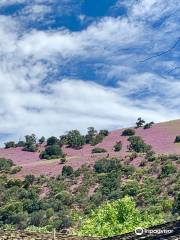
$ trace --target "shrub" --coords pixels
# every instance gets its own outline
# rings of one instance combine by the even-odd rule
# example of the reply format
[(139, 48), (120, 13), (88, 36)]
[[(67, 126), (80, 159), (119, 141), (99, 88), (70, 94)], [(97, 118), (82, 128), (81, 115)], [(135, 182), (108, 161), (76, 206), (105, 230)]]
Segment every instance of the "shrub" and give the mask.
[(110, 159), (104, 158), (103, 159), (96, 161), (94, 167), (95, 172), (100, 173), (108, 173), (114, 170), (116, 171), (117, 169), (117, 172), (120, 168), (121, 170), (121, 165), (119, 160), (115, 158)]
[(24, 181), (24, 185), (27, 187), (31, 185), (32, 185), (35, 180), (35, 176), (30, 174), (31, 175), (26, 175)]
[(99, 135), (108, 136), (109, 132), (108, 130), (104, 129), (99, 131)]
[(42, 159), (46, 159), (51, 160), (49, 159), (54, 159), (62, 157), (64, 157), (64, 155), (62, 151), (62, 150), (59, 145), (49, 145), (51, 146), (47, 146), (44, 151), (40, 154), (40, 158)]
[(91, 145), (93, 146), (97, 145), (97, 144), (102, 142), (104, 138), (104, 135), (101, 135), (99, 134), (95, 136), (92, 140)]
[(94, 128), (95, 127), (89, 127), (88, 130), (88, 132), (86, 136), (85, 135), (86, 142), (87, 144), (91, 144), (94, 137), (96, 136), (97, 132)]
[(138, 118), (136, 124), (136, 128), (142, 127), (145, 122), (142, 118)]
[(45, 137), (43, 135), (39, 140), (40, 145), (41, 144), (45, 142)]
[(23, 141), (19, 141), (16, 145), (16, 147), (24, 147), (25, 146), (25, 142)]
[(117, 142), (114, 146), (113, 148), (115, 152), (117, 152), (121, 150), (122, 148), (122, 143), (121, 142)]
[(141, 152), (143, 153), (151, 150), (151, 146), (146, 144), (145, 143), (143, 139), (141, 137), (137, 136), (132, 136), (128, 138), (128, 140), (130, 143), (129, 150), (132, 151), (132, 150), (139, 153)]
[(93, 149), (92, 148), (92, 153), (102, 153), (107, 152), (106, 149), (98, 147)]
[(112, 202), (105, 203), (96, 210), (92, 212), (91, 216), (87, 219), (83, 221), (78, 234), (81, 236), (96, 236), (100, 237), (100, 236), (104, 237), (117, 235), (126, 233), (134, 231), (139, 226), (143, 227), (148, 227), (163, 222), (163, 219), (153, 215), (152, 214), (146, 215), (148, 214), (141, 214), (139, 210), (136, 207), (136, 205), (133, 199), (129, 197), (125, 197)]
[(13, 174), (15, 174), (21, 171), (22, 167), (23, 166), (16, 166), (12, 168), (10, 173)]
[(0, 171), (3, 172), (9, 172), (10, 171), (12, 166), (14, 165), (12, 160), (3, 158), (0, 158)]
[(149, 122), (151, 123), (147, 123), (144, 125), (144, 129), (148, 129), (151, 128), (154, 123), (155, 122)]
[(73, 173), (74, 172), (72, 167), (70, 166), (63, 166), (62, 173), (63, 176), (71, 176)]
[(170, 162), (169, 162), (165, 164), (162, 168), (161, 176), (164, 177), (166, 177), (170, 175), (171, 174), (176, 173), (176, 166), (174, 165)]
[(25, 148), (24, 146), (23, 151), (34, 152), (36, 152), (38, 148), (36, 144), (25, 144)]
[(8, 148), (14, 148), (16, 146), (14, 141), (10, 141), (6, 143), (5, 142), (5, 146), (6, 150)]
[(130, 128), (127, 129), (126, 129), (122, 132), (122, 136), (131, 136), (135, 134), (135, 130)]
[(36, 152), (38, 148), (36, 144), (36, 138), (35, 134), (31, 134), (33, 135), (26, 135), (25, 137), (26, 141), (24, 146), (23, 151)]
[(180, 141), (180, 135), (178, 135), (177, 137), (176, 135), (175, 142), (175, 143), (179, 143)]
[(47, 139), (47, 146), (54, 145), (58, 145), (59, 141), (58, 138), (57, 138), (53, 136)]
[(69, 131), (67, 135), (67, 142), (69, 147), (76, 149), (80, 149), (85, 143), (85, 137), (81, 135), (79, 131), (77, 130), (71, 130), (73, 131)]

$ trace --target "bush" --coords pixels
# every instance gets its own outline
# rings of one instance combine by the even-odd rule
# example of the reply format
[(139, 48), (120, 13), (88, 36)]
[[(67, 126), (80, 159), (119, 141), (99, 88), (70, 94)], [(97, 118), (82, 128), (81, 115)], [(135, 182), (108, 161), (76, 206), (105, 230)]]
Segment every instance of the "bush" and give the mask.
[(154, 123), (155, 122), (149, 122), (151, 123), (147, 123), (144, 125), (144, 129), (148, 129), (151, 128)]
[(92, 149), (92, 153), (101, 153), (108, 152), (103, 148), (97, 148), (99, 147)]
[(16, 147), (24, 147), (25, 146), (25, 142), (23, 141), (19, 141), (16, 145)]
[(109, 132), (108, 130), (104, 129), (99, 131), (99, 135), (108, 136)]
[(57, 138), (53, 136), (47, 139), (47, 146), (54, 145), (58, 145), (59, 141), (58, 138)]
[(54, 159), (62, 157), (64, 157), (64, 155), (62, 151), (62, 150), (59, 145), (49, 145), (51, 146), (47, 146), (45, 149), (45, 151), (44, 151), (40, 154), (40, 158), (42, 159), (46, 159), (51, 160), (49, 159)]
[(3, 158), (0, 158), (0, 172), (9, 172), (10, 171), (12, 166), (14, 165), (12, 160)]
[(142, 118), (138, 118), (136, 124), (136, 128), (142, 127), (145, 122)]
[(94, 146), (102, 142), (104, 138), (104, 135), (101, 135), (99, 134), (95, 136), (92, 140), (91, 145)]
[(39, 140), (40, 145), (41, 144), (45, 142), (45, 137), (43, 135)]
[(91, 216), (87, 219), (83, 221), (79, 231), (77, 235), (84, 236), (94, 236), (101, 237), (99, 236), (105, 237), (117, 235), (132, 232), (138, 227), (140, 226), (144, 228), (161, 223), (164, 221), (163, 219), (158, 217), (151, 214), (147, 215), (148, 214), (141, 214), (139, 210), (136, 207), (135, 201), (129, 197), (125, 197), (112, 202), (105, 203), (100, 207), (92, 212)]
[(100, 173), (108, 173), (114, 170), (117, 171), (120, 169), (121, 169), (121, 165), (119, 160), (115, 158), (110, 159), (104, 158), (103, 159), (96, 161), (94, 167), (95, 172)]
[(114, 146), (113, 148), (115, 152), (117, 152), (121, 150), (122, 148), (122, 143), (121, 142), (117, 142)]
[(16, 146), (14, 141), (10, 141), (6, 143), (5, 144), (5, 148), (7, 149), (8, 148), (12, 148), (16, 147)]
[(20, 166), (16, 166), (12, 168), (10, 173), (13, 174), (15, 174), (21, 171), (22, 167)]
[(31, 134), (33, 135), (26, 135), (25, 137), (26, 141), (24, 146), (23, 151), (34, 152), (36, 152), (38, 148), (36, 144), (36, 138), (35, 134)]
[(95, 127), (89, 127), (88, 130), (88, 132), (86, 136), (85, 135), (85, 139), (87, 144), (91, 144), (94, 137), (96, 136), (97, 132), (94, 128)]
[(176, 135), (175, 142), (176, 143), (180, 143), (180, 135), (178, 135), (177, 137)]
[(67, 135), (67, 142), (69, 147), (76, 149), (80, 149), (85, 143), (85, 137), (81, 135), (79, 131), (77, 130), (71, 130), (73, 131), (69, 131)]
[(170, 175), (171, 174), (176, 173), (176, 166), (174, 165), (170, 162), (169, 162), (165, 164), (162, 168), (161, 176), (164, 177), (166, 177)]
[(131, 136), (135, 134), (135, 130), (130, 128), (127, 129), (126, 129), (122, 132), (122, 136)]
[(129, 149), (130, 151), (134, 151), (138, 153), (142, 152), (142, 153), (150, 151), (152, 147), (149, 145), (145, 144), (144, 140), (141, 137), (137, 136), (132, 136), (128, 138), (128, 140), (130, 143)]
[(72, 167), (70, 166), (63, 166), (62, 173), (63, 176), (71, 176), (73, 173), (74, 172)]

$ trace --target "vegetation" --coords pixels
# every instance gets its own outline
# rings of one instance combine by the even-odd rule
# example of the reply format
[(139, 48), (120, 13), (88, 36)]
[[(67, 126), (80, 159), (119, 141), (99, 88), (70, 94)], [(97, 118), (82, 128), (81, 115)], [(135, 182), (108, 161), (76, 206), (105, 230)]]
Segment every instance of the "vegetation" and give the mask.
[(180, 135), (178, 135), (177, 137), (176, 135), (175, 142), (176, 143), (180, 143)]
[(121, 141), (119, 142), (117, 142), (114, 146), (113, 148), (115, 152), (117, 152), (121, 150), (122, 149), (122, 145)]
[(147, 129), (151, 128), (154, 123), (155, 122), (149, 122), (151, 123), (146, 123), (143, 128), (146, 129)]
[(7, 149), (8, 148), (12, 148), (16, 147), (16, 145), (14, 141), (10, 141), (5, 143), (5, 148)]
[(102, 153), (107, 152), (106, 149), (98, 147), (92, 149), (92, 153)]
[(136, 124), (136, 128), (142, 127), (145, 123), (145, 122), (142, 118), (138, 118)]
[(26, 141), (25, 142), (23, 150), (26, 151), (32, 152), (36, 152), (38, 148), (36, 142), (36, 138), (35, 134), (31, 134), (33, 135), (26, 135), (25, 138)]
[(122, 132), (122, 136), (130, 136), (135, 135), (135, 130), (130, 128), (127, 129), (126, 129)]
[(12, 161), (13, 160), (2, 158), (0, 158), (0, 172), (4, 172), (7, 173), (12, 169), (10, 168), (14, 165)]
[(164, 222), (162, 216), (158, 216), (158, 217), (154, 214), (142, 214), (136, 207), (135, 201), (131, 197), (125, 196), (127, 197), (110, 202), (104, 204), (96, 210), (92, 212), (90, 217), (84, 221), (79, 231), (79, 235), (86, 236), (100, 236), (104, 237), (122, 234), (129, 232), (134, 231), (134, 229), (140, 226), (144, 228), (147, 227)]
[(129, 149), (130, 151), (134, 151), (138, 153), (142, 152), (143, 153), (147, 152), (151, 150), (151, 146), (146, 144), (142, 138), (138, 136), (132, 136), (128, 138), (129, 143), (130, 141)]
[(76, 149), (78, 149), (82, 148), (82, 147), (85, 143), (85, 137), (83, 135), (82, 136), (78, 130), (72, 130), (70, 131), (69, 131), (66, 137), (67, 139), (67, 143), (69, 147)]
[[(103, 236), (110, 236), (127, 232), (132, 231), (139, 225), (146, 227), (162, 222), (168, 219), (174, 220), (178, 217), (179, 209), (179, 192), (180, 174), (177, 165), (178, 157), (173, 156), (174, 166), (170, 165), (169, 161), (169, 157), (157, 156), (153, 162), (149, 161), (147, 165), (142, 169), (137, 169), (130, 165), (123, 164), (121, 160), (116, 158), (104, 158), (96, 161), (93, 168), (84, 165), (79, 170), (74, 170), (71, 166), (65, 165), (62, 170), (62, 174), (56, 177), (48, 177), (42, 176), (37, 178), (32, 175), (26, 176), (24, 180), (16, 179), (10, 179), (3, 175), (0, 175), (1, 203), (0, 208), (0, 228), (6, 228), (8, 223), (8, 228), (33, 230), (43, 232), (51, 231), (55, 227), (57, 231), (69, 228), (74, 232), (82, 236), (88, 235)], [(42, 198), (42, 193), (45, 187), (48, 191)], [(158, 179), (153, 175), (158, 172)], [(12, 164), (11, 161), (8, 170)]]
[(40, 155), (40, 158), (45, 159), (51, 160), (49, 159), (55, 159), (64, 157), (63, 151), (62, 150), (60, 146), (56, 144), (52, 145), (48, 145), (45, 149)]

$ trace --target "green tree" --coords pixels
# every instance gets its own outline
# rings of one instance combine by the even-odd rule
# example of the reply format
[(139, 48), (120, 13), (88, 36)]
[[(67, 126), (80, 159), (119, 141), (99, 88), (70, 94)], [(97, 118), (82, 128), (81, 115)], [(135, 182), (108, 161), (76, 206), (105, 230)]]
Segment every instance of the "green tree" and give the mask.
[(15, 142), (14, 141), (10, 141), (5, 143), (5, 148), (7, 149), (8, 148), (12, 148), (16, 147)]
[(145, 122), (142, 118), (138, 118), (136, 124), (137, 129), (138, 128), (143, 126)]
[(148, 227), (160, 223), (164, 221), (162, 217), (156, 218), (155, 216), (151, 215), (144, 214), (144, 217), (137, 208), (135, 203), (133, 199), (129, 197), (124, 197), (123, 199), (119, 199), (112, 202), (108, 202), (104, 204), (96, 210), (92, 212), (91, 216), (87, 219), (83, 221), (78, 233), (81, 236), (100, 236), (104, 237), (116, 235), (125, 233), (133, 231), (138, 227)]
[(63, 151), (62, 150), (60, 146), (55, 144), (56, 145), (50, 145), (46, 147), (44, 151), (40, 154), (40, 158), (44, 159), (48, 159), (48, 160), (52, 159), (56, 159), (59, 158), (64, 157)]
[(135, 135), (135, 130), (130, 128), (127, 129), (126, 129), (122, 132), (122, 136), (130, 136)]
[(113, 148), (115, 152), (117, 152), (121, 150), (122, 149), (122, 145), (121, 141), (119, 142), (117, 142), (114, 146)]
[(85, 144), (85, 137), (81, 135), (79, 131), (77, 130), (72, 130), (68, 132), (67, 137), (68, 146), (72, 148), (79, 149)]
[(74, 172), (72, 167), (70, 166), (63, 166), (62, 173), (63, 176), (71, 176), (73, 173)]
[(53, 136), (51, 136), (51, 137), (47, 139), (47, 146), (54, 145), (58, 145), (59, 141), (59, 139), (57, 137)]
[(42, 144), (45, 142), (45, 137), (43, 136), (39, 139), (39, 143)]

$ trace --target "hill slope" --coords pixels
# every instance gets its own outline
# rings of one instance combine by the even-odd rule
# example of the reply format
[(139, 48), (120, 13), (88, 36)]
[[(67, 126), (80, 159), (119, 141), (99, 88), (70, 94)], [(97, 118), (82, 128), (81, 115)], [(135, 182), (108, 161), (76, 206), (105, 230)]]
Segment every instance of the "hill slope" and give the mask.
[[(85, 164), (91, 165), (97, 160), (103, 157), (110, 156), (125, 157), (128, 153), (128, 144), (127, 137), (121, 136), (123, 129), (119, 129), (111, 132), (109, 134), (103, 141), (95, 146), (98, 147), (104, 148), (108, 151), (106, 153), (92, 154), (91, 152), (94, 147), (88, 144), (84, 145), (82, 149), (76, 150), (69, 148), (63, 147), (64, 154), (67, 154), (67, 164), (71, 166), (76, 169)], [(141, 136), (146, 143), (151, 145), (154, 151), (158, 154), (180, 154), (180, 143), (174, 143), (175, 137), (180, 134), (180, 120), (176, 120), (167, 122), (155, 124), (149, 129), (145, 129), (141, 128), (135, 129), (136, 135)], [(18, 148), (0, 149), (0, 157), (4, 157), (10, 159), (17, 165), (22, 166), (22, 170), (17, 175), (17, 177), (23, 177), (28, 174), (33, 174), (37, 176), (44, 174), (49, 175), (59, 175), (62, 169), (63, 164), (59, 164), (59, 160), (41, 160), (39, 157), (39, 152), (32, 153), (24, 151), (20, 147), (16, 147)], [(117, 141), (122, 141), (122, 150), (119, 152), (114, 152), (113, 147)], [(131, 162), (134, 166), (138, 166), (142, 158), (138, 157)]]

